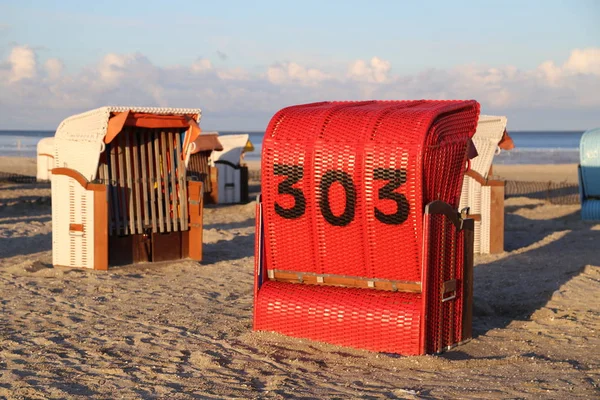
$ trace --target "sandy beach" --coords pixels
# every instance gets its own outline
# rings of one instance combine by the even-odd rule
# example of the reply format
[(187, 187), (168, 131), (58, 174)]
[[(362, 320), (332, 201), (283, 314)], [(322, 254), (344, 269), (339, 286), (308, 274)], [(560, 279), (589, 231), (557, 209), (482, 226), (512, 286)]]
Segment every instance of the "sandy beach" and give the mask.
[[(581, 222), (579, 205), (554, 205), (538, 199), (517, 196), (506, 200), (505, 253), (475, 257), (474, 339), (439, 356), (399, 357), (290, 338), (278, 334), (252, 331), (254, 228), (254, 204), (206, 207), (204, 219), (204, 260), (200, 263), (189, 261), (121, 267), (105, 272), (51, 267), (51, 213), (49, 184), (0, 183), (0, 398), (19, 399), (74, 398), (123, 399), (318, 398), (426, 399), (451, 398), (598, 398), (600, 377), (600, 254), (600, 222)], [(508, 180), (578, 182), (576, 165), (494, 166), (494, 174)], [(35, 160), (0, 158), (0, 171), (35, 176)]]

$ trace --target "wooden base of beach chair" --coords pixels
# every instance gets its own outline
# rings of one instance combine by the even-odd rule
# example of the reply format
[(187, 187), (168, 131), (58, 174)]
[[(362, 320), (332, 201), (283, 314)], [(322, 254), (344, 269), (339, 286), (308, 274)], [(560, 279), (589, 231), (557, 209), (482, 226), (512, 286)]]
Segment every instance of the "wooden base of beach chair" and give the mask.
[(87, 268), (101, 270), (106, 270), (111, 266), (125, 265), (142, 262), (153, 262), (177, 260), (189, 258), (198, 261), (202, 260), (203, 191), (201, 182), (188, 182), (188, 198), (186, 202), (189, 220), (188, 229), (171, 232), (153, 232), (150, 226), (145, 234), (109, 235), (109, 227), (107, 185), (88, 182), (80, 173), (68, 168), (56, 168), (52, 170), (54, 176), (53, 185), (53, 214), (58, 215), (66, 211), (72, 213), (56, 220), (53, 227), (53, 240), (54, 244), (53, 261), (54, 266)]

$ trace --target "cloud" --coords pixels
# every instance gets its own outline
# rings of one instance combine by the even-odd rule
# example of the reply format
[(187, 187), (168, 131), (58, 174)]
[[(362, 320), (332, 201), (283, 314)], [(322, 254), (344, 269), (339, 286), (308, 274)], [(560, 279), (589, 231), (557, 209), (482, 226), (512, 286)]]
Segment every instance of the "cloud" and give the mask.
[(14, 46), (11, 51), (8, 58), (8, 62), (11, 71), (9, 79), (9, 83), (13, 83), (25, 79), (31, 79), (36, 77), (37, 73), (37, 60), (35, 52), (27, 46)]
[(64, 64), (59, 60), (55, 58), (49, 58), (45, 63), (45, 68), (47, 72), (48, 76), (51, 80), (56, 80), (60, 77), (62, 73), (64, 68)]
[(600, 75), (600, 48), (590, 48), (588, 49), (577, 49), (573, 50), (569, 58), (563, 68), (570, 73), (581, 74), (587, 74)]
[[(15, 46), (5, 60), (0, 62), (0, 128), (48, 128), (56, 126), (64, 118), (72, 114), (105, 105), (199, 107), (203, 109), (203, 125), (213, 129), (263, 129), (274, 112), (287, 105), (326, 100), (399, 99), (477, 99), (486, 113), (508, 115), (510, 127), (534, 129), (578, 129), (600, 123), (600, 96), (600, 48), (574, 49), (564, 63), (559, 65), (552, 60), (545, 61), (535, 68), (525, 70), (510, 66), (461, 65), (448, 69), (427, 69), (415, 74), (393, 74), (391, 63), (377, 56), (367, 60), (356, 60), (347, 66), (346, 73), (323, 67), (318, 68), (293, 61), (273, 64), (263, 70), (249, 70), (242, 68), (221, 68), (208, 59), (200, 58), (190, 65), (178, 66), (157, 66), (142, 54), (106, 54), (96, 63), (70, 73), (59, 59), (51, 58), (39, 65), (36, 50), (26, 46)], [(32, 112), (37, 118), (28, 118)]]
[(314, 86), (325, 80), (331, 79), (331, 76), (315, 68), (307, 68), (294, 62), (275, 65), (268, 68), (267, 75), (268, 78), (271, 83), (277, 85), (293, 85), (297, 84), (305, 86)]
[(383, 83), (389, 80), (388, 75), (391, 69), (391, 63), (374, 56), (368, 63), (363, 60), (357, 60), (350, 65), (348, 72), (348, 76), (352, 79), (369, 82)]
[(213, 67), (211, 61), (207, 59), (200, 59), (198, 60), (192, 64), (191, 69), (193, 72), (200, 73), (210, 71), (214, 68)]

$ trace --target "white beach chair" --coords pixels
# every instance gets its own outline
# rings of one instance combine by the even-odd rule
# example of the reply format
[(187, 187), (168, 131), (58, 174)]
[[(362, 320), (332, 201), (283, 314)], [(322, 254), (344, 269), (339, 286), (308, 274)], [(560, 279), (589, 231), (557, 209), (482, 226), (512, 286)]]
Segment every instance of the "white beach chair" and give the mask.
[(248, 196), (248, 168), (243, 162), (243, 154), (254, 150), (248, 134), (241, 134), (239, 135), (223, 135), (219, 136), (219, 140), (223, 147), (223, 151), (214, 151), (212, 154), (212, 159), (218, 170), (218, 202), (222, 204), (233, 203), (246, 203), (249, 201)]
[(506, 117), (481, 115), (479, 119), (476, 133), (472, 139), (479, 155), (471, 160), (470, 170), (466, 174), (463, 184), (460, 202), (460, 209), (468, 206), (475, 221), (474, 242), (474, 252), (483, 254), (503, 252), (504, 248), (504, 182), (488, 179), (494, 156), (499, 150), (498, 144), (504, 136), (507, 122)]
[(36, 179), (40, 182), (45, 182), (50, 180), (52, 175), (51, 171), (54, 165), (54, 137), (44, 138), (39, 141), (37, 145), (37, 174)]
[(202, 257), (202, 182), (186, 180), (186, 168), (192, 143), (200, 133), (198, 123), (201, 113), (199, 109), (104, 107), (67, 118), (59, 125), (54, 140), (54, 162), (52, 186), (53, 264), (57, 266), (81, 267), (106, 270), (108, 266), (141, 262), (174, 260), (188, 257), (199, 261)]

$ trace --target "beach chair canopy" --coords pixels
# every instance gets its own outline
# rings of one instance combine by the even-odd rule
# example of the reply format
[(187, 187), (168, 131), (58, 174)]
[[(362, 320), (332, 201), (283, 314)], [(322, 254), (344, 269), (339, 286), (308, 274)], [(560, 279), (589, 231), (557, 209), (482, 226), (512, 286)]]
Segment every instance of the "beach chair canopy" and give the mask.
[(201, 117), (201, 111), (197, 109), (134, 107), (115, 107), (110, 106), (96, 109), (70, 117), (61, 122), (55, 134), (55, 167), (62, 167), (66, 166), (77, 171), (90, 181), (96, 179), (97, 175), (100, 156), (106, 145), (114, 140), (124, 127), (152, 128), (173, 128), (187, 131), (183, 150), (186, 155), (191, 147), (187, 145), (194, 141), (200, 134), (198, 123)]
[(243, 154), (255, 150), (251, 142), (250, 142), (248, 134), (241, 134), (237, 135), (222, 135), (218, 137), (223, 147), (221, 151), (215, 151), (213, 154), (213, 161), (225, 161), (230, 163), (235, 166), (239, 166), (241, 162)]
[(196, 138), (193, 145), (191, 150), (191, 154), (195, 154), (199, 152), (205, 152), (222, 151), (223, 147), (219, 139), (218, 132), (202, 132), (202, 134)]
[(507, 117), (501, 116), (497, 116), (481, 115), (479, 118), (476, 132), (473, 138), (473, 142), (479, 155), (471, 160), (471, 170), (475, 171), (485, 178), (487, 178), (490, 168), (492, 164), (494, 155), (496, 155), (499, 149), (498, 145), (506, 134)]
[[(425, 336), (434, 337), (435, 333), (424, 327), (425, 297), (431, 295), (429, 304), (435, 304), (443, 280), (462, 273), (463, 255), (457, 231), (436, 235), (450, 225), (439, 219), (431, 226), (425, 210), (432, 201), (439, 200), (456, 209), (467, 161), (467, 149), (476, 128), (480, 105), (474, 101), (421, 101), (324, 102), (284, 108), (273, 117), (264, 136), (262, 155), (262, 204), (258, 223), (265, 235), (259, 235), (255, 314), (255, 329), (276, 331), (291, 335), (380, 351), (419, 354), (425, 350)], [(450, 327), (444, 321), (450, 342), (460, 337), (456, 323)], [(436, 305), (429, 317), (434, 325), (442, 318)]]

